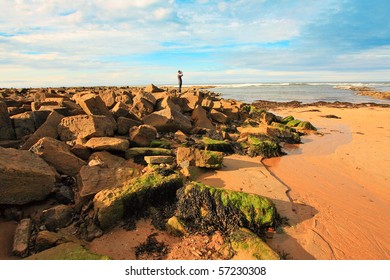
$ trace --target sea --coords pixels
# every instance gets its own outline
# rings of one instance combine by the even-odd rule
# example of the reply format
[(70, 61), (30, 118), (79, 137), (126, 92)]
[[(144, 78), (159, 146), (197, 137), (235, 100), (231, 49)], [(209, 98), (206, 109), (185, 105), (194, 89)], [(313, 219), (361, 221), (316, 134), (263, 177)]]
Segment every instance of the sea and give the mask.
[(211, 90), (220, 94), (220, 96), (226, 99), (234, 99), (248, 103), (250, 103), (259, 100), (282, 102), (297, 101), (304, 103), (311, 103), (320, 101), (331, 102), (348, 102), (357, 104), (360, 103), (371, 103), (390, 104), (390, 100), (386, 100), (378, 99), (367, 96), (358, 95), (355, 91), (350, 90), (349, 87), (354, 86), (361, 86), (373, 88), (378, 91), (390, 91), (390, 82), (376, 83), (349, 83), (344, 83), (258, 83), (236, 84), (228, 84), (214, 85), (215, 87)]

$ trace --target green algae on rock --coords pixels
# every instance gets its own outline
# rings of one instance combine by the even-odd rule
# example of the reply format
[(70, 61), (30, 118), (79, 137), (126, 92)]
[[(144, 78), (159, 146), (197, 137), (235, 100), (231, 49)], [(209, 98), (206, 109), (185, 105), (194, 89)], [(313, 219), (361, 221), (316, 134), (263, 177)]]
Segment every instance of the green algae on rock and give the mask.
[(228, 153), (233, 153), (234, 151), (231, 144), (227, 141), (218, 140), (212, 139), (208, 137), (203, 137), (201, 141), (205, 146), (206, 151), (207, 150), (214, 151), (218, 151)]
[(109, 260), (109, 257), (102, 255), (95, 254), (83, 247), (79, 244), (71, 242), (68, 242), (49, 249), (36, 254), (30, 256), (25, 259), (28, 260)]
[(316, 131), (317, 130), (310, 122), (306, 121), (304, 121), (300, 122), (297, 126), (297, 128), (299, 128), (307, 130), (312, 130)]
[(183, 186), (183, 178), (177, 173), (165, 176), (156, 172), (151, 173), (147, 173), (139, 177), (134, 179), (124, 186), (110, 190), (104, 190), (96, 194), (94, 198), (94, 210), (98, 221), (102, 229), (108, 229), (121, 219), (131, 216), (143, 210), (148, 206), (153, 205), (159, 205), (166, 200), (174, 199), (176, 190)]
[(281, 156), (283, 154), (279, 145), (279, 143), (272, 139), (267, 137), (262, 137), (263, 139), (260, 138), (256, 136), (250, 135), (249, 134), (247, 143), (248, 142), (249, 146), (248, 150), (248, 154), (253, 157), (253, 156), (257, 156), (259, 155), (266, 158), (275, 157)]
[(234, 232), (230, 237), (230, 243), (232, 247), (235, 252), (235, 257), (238, 259), (263, 260), (280, 260), (279, 255), (268, 246), (261, 238), (251, 231), (245, 228), (240, 228)]
[(173, 216), (167, 221), (166, 226), (166, 230), (171, 234), (175, 236), (182, 236), (188, 234), (188, 230), (187, 230), (186, 226), (182, 220), (176, 216)]
[(241, 227), (245, 227), (250, 229), (257, 233), (261, 233), (266, 228), (274, 225), (276, 216), (276, 210), (273, 202), (266, 198), (257, 195), (223, 189), (219, 189), (196, 182), (191, 182), (177, 192), (178, 199), (176, 216), (180, 218), (190, 228), (207, 232), (218, 230), (225, 232), (231, 232)]
[(207, 168), (212, 169), (219, 169), (222, 167), (223, 159), (224, 156), (222, 152), (203, 150), (200, 150), (196, 149), (195, 152), (195, 165), (199, 167)]

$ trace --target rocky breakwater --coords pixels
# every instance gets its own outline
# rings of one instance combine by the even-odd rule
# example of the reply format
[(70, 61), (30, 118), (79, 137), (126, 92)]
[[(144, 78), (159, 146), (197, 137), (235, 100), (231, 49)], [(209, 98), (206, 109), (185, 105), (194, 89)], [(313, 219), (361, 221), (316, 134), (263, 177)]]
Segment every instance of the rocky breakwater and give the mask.
[(277, 210), (271, 200), (254, 195), (218, 189), (196, 183), (196, 176), (208, 169), (222, 168), (224, 155), (230, 153), (246, 154), (252, 156), (272, 157), (282, 155), (281, 143), (299, 143), (301, 134), (315, 129), (310, 123), (296, 120), (291, 116), (283, 118), (256, 107), (233, 100), (226, 100), (207, 90), (189, 88), (179, 95), (173, 88), (161, 88), (151, 85), (144, 88), (134, 87), (49, 88), (33, 89), (0, 89), (0, 220), (15, 220), (20, 223), (14, 235), (13, 254), (22, 258), (37, 259), (105, 259), (109, 257), (93, 254), (88, 251), (88, 242), (110, 232), (114, 227), (121, 226), (131, 229), (138, 218), (151, 216), (156, 227), (174, 234), (190, 235), (196, 232), (210, 234), (215, 231), (221, 232), (232, 253), (227, 258), (237, 255), (243, 248), (251, 248), (251, 258), (262, 259), (274, 259), (279, 257), (260, 239), (266, 230), (277, 225)]
[(390, 100), (390, 92), (388, 91), (379, 91), (374, 88), (363, 86), (350, 86), (345, 88), (353, 91), (360, 95), (368, 96), (379, 99), (385, 99)]

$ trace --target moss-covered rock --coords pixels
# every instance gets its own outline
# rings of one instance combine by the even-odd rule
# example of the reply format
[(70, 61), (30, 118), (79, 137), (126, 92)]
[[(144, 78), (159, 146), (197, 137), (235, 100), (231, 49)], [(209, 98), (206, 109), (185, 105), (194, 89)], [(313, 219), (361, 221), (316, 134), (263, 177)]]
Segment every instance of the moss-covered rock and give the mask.
[(298, 126), (301, 121), (297, 119), (293, 119), (286, 123), (286, 125), (290, 127), (294, 127)]
[(79, 244), (71, 242), (68, 242), (49, 249), (36, 254), (30, 256), (25, 259), (30, 260), (109, 260), (109, 257), (102, 255), (95, 254), (86, 249)]
[(236, 231), (230, 236), (230, 242), (232, 247), (235, 252), (235, 259), (263, 260), (278, 260), (280, 259), (279, 255), (268, 246), (261, 238), (251, 231), (245, 228), (241, 228)]
[(135, 147), (127, 150), (126, 150), (125, 154), (125, 158), (128, 159), (134, 159), (135, 162), (143, 164), (146, 164), (145, 160), (144, 162), (144, 157), (147, 156), (168, 156), (172, 155), (172, 151), (168, 149), (161, 148), (143, 147)]
[(300, 122), (297, 126), (297, 128), (308, 130), (312, 130), (316, 131), (317, 130), (310, 122), (306, 121), (304, 121)]
[(171, 148), (171, 143), (169, 141), (163, 140), (154, 140), (150, 143), (150, 147), (154, 148), (158, 148), (169, 149)]
[(208, 137), (203, 137), (201, 141), (204, 145), (206, 150), (214, 151), (218, 151), (228, 153), (233, 153), (234, 151), (232, 145), (227, 141), (218, 140), (212, 139)]
[(283, 154), (280, 147), (278, 142), (270, 138), (266, 137), (260, 137), (251, 135), (249, 136), (248, 137), (248, 141), (249, 147), (247, 151), (250, 156), (261, 156), (267, 158), (280, 156)]
[(285, 124), (286, 124), (291, 121), (295, 119), (294, 117), (290, 115), (290, 116), (285, 117), (282, 119), (282, 123)]
[(159, 205), (168, 200), (173, 200), (175, 197), (176, 190), (183, 186), (183, 178), (177, 173), (169, 175), (154, 172), (152, 173), (148, 173), (134, 179), (124, 186), (110, 190), (104, 190), (96, 194), (94, 198), (94, 210), (98, 221), (102, 229), (108, 229), (121, 219), (134, 215), (145, 209), (149, 206)]
[(276, 215), (276, 210), (273, 202), (266, 198), (257, 195), (215, 188), (195, 182), (191, 182), (177, 192), (178, 201), (176, 215), (191, 229), (195, 231), (200, 230), (207, 232), (218, 230), (225, 232), (232, 232), (241, 227), (245, 227), (250, 229), (257, 233), (263, 232), (264, 229), (274, 224)]
[(275, 137), (279, 139), (281, 141), (292, 144), (299, 143), (301, 142), (300, 135), (292, 128), (280, 123), (273, 122), (271, 127), (267, 127), (267, 135), (271, 137)]
[(200, 150), (196, 149), (195, 152), (195, 166), (200, 167), (212, 169), (220, 169), (222, 166), (224, 154), (221, 152), (204, 150)]

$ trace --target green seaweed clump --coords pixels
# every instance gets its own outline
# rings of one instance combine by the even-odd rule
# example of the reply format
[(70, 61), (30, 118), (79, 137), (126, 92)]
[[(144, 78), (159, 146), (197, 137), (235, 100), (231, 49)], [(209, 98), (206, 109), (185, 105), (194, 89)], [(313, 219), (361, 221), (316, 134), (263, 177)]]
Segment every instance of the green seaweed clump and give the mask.
[(299, 128), (307, 130), (312, 130), (316, 131), (317, 130), (310, 122), (306, 121), (303, 121), (299, 123), (297, 127), (298, 128)]
[(301, 122), (301, 121), (297, 119), (294, 119), (288, 122), (287, 123), (286, 125), (290, 127), (297, 127)]
[(163, 140), (153, 140), (150, 145), (150, 147), (154, 148), (158, 148), (169, 149), (171, 148), (171, 143), (169, 141)]
[(229, 233), (234, 231), (241, 227), (245, 227), (257, 233), (261, 233), (267, 228), (274, 225), (276, 220), (276, 210), (273, 202), (266, 198), (253, 194), (215, 188), (195, 182), (191, 182), (177, 192), (178, 203), (176, 216), (181, 219), (188, 228), (194, 231), (200, 230), (209, 233), (218, 230)]

